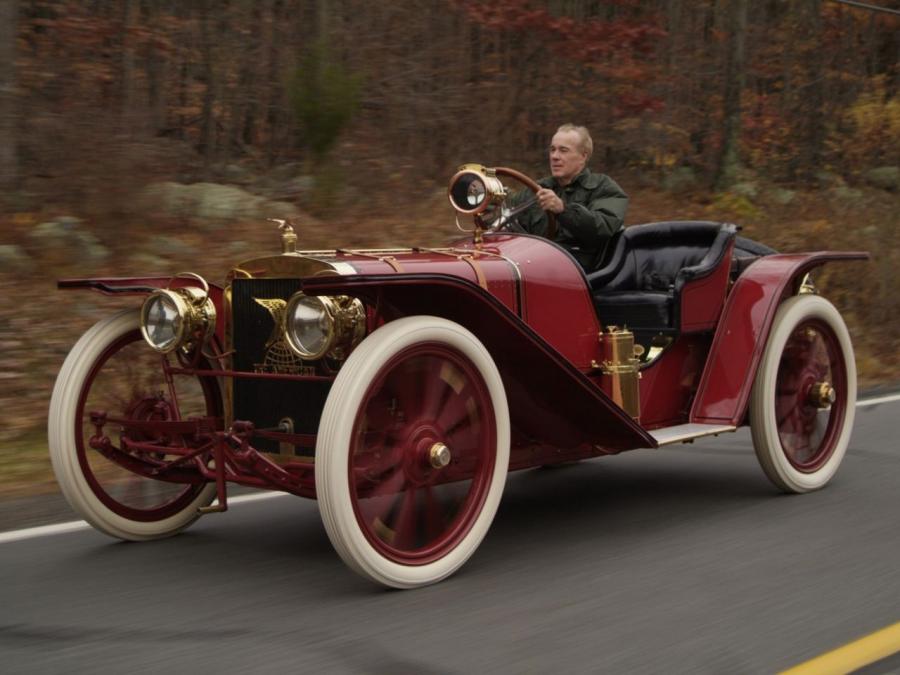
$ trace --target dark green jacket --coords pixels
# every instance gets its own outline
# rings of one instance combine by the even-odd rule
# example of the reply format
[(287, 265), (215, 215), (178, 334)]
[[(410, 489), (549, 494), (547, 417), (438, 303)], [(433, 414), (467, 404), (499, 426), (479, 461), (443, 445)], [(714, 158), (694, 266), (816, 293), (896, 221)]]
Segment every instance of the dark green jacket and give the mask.
[[(537, 182), (543, 187), (552, 189), (564, 202), (565, 210), (557, 216), (558, 227), (555, 241), (569, 251), (587, 272), (595, 270), (604, 257), (606, 246), (613, 234), (622, 229), (628, 204), (628, 196), (614, 180), (603, 174), (593, 173), (586, 167), (568, 186), (560, 186), (553, 177), (544, 178)], [(510, 227), (514, 231), (522, 231), (546, 237), (547, 227), (547, 213), (535, 205), (516, 217), (520, 228)], [(529, 190), (514, 194), (510, 199), (509, 206), (514, 206), (533, 197)]]

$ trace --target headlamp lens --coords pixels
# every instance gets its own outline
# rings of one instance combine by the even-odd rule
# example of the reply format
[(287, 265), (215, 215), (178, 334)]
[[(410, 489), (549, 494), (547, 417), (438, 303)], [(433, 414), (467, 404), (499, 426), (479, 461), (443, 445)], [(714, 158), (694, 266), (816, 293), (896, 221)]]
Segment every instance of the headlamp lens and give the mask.
[(145, 339), (156, 351), (167, 352), (176, 348), (181, 336), (184, 317), (180, 314), (178, 306), (173, 298), (166, 292), (153, 293), (145, 302), (142, 311), (142, 332)]
[(312, 359), (321, 357), (331, 346), (334, 331), (333, 318), (323, 302), (319, 297), (313, 296), (297, 295), (288, 303), (286, 322), (286, 335), (290, 346), (302, 357)]

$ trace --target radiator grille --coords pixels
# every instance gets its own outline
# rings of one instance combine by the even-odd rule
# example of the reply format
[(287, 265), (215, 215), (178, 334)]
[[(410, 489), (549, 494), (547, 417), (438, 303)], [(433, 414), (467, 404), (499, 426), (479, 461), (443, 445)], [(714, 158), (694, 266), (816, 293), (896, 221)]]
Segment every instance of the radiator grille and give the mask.
[[(232, 339), (235, 352), (233, 358), (234, 368), (240, 371), (306, 374), (323, 374), (318, 364), (301, 360), (290, 352), (276, 328), (276, 322), (283, 313), (286, 302), (300, 287), (299, 279), (234, 279), (232, 286)], [(295, 434), (315, 434), (318, 428), (320, 417), (331, 383), (322, 381), (314, 382), (282, 381), (266, 379), (235, 378), (233, 382), (233, 419), (253, 422), (258, 429), (275, 428), (284, 417), (293, 419)], [(279, 452), (278, 442), (256, 439), (253, 446), (267, 452)], [(309, 450), (303, 450), (300, 454), (309, 454)]]

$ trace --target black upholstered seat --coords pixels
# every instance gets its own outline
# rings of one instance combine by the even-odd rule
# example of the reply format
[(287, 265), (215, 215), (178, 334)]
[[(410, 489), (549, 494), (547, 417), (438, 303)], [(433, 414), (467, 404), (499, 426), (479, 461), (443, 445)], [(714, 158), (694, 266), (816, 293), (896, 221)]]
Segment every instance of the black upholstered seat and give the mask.
[(735, 235), (736, 229), (733, 225), (702, 221), (657, 222), (629, 227), (618, 236), (608, 263), (601, 269), (586, 276), (591, 287), (598, 316), (604, 325), (625, 325), (637, 333), (675, 333), (679, 327), (679, 296), (684, 284), (707, 275), (717, 268)]

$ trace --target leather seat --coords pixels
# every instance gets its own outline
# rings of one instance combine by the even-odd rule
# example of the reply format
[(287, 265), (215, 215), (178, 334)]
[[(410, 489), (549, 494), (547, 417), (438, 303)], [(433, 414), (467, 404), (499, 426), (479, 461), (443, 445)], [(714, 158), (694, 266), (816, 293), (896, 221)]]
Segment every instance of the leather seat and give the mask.
[(633, 226), (625, 229), (613, 243), (614, 248), (607, 264), (601, 269), (586, 276), (593, 292), (595, 308), (602, 324), (624, 326), (636, 332), (669, 334), (677, 332), (679, 327), (679, 296), (685, 283), (705, 276), (717, 268), (736, 233), (736, 226), (706, 221), (674, 221)]

